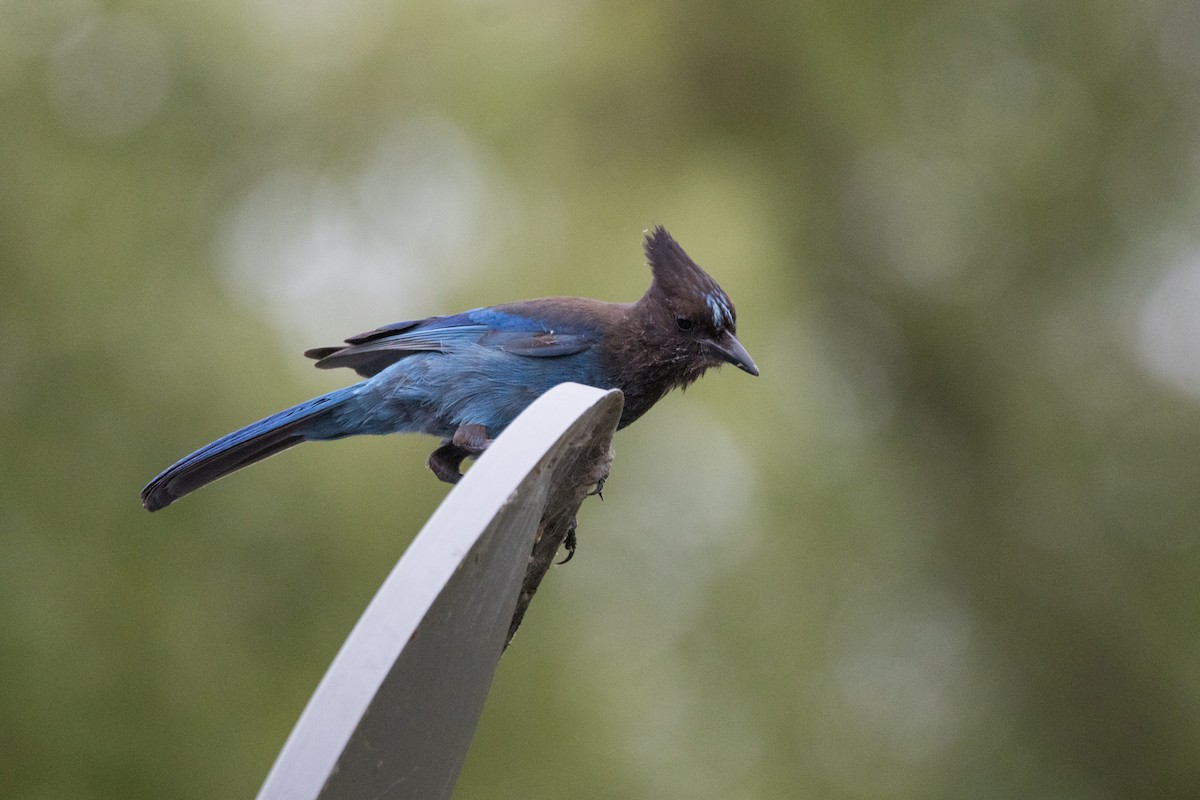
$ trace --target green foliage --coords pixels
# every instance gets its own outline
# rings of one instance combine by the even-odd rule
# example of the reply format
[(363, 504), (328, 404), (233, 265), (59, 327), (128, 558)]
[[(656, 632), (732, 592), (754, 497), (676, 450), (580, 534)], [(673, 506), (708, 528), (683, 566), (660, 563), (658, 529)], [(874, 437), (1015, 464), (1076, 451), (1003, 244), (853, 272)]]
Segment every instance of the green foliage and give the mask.
[(299, 353), (389, 321), (550, 293), (634, 300), (647, 284), (638, 243), (642, 229), (665, 223), (738, 303), (740, 337), (763, 370), (756, 381), (729, 369), (670, 399), (619, 438), (606, 501), (585, 504), (576, 561), (551, 574), (501, 669), (458, 791), (459, 798), (1123, 797), (1200, 795), (1200, 684), (1195, 680), (1200, 450), (1200, 242), (1196, 242), (1197, 16), (1184, 2), (1075, 6), (1027, 3), (428, 3), (348, 2), (125, 3), (119, 12), (85, 1), (0, 2), (0, 643), (0, 777), (7, 797), (246, 797), (255, 791), (312, 688), (372, 592), (444, 492), (423, 467), (432, 442), (399, 438), (306, 446), (211, 487), (152, 517), (138, 507), (138, 490), (159, 468), (215, 436), (350, 378), (313, 372)]

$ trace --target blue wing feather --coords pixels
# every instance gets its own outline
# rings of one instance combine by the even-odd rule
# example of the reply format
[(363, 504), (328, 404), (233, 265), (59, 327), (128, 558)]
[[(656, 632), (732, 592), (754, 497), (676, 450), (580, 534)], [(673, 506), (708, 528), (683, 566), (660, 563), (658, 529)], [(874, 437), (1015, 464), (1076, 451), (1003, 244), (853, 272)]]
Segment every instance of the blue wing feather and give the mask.
[(364, 377), (372, 377), (401, 359), (419, 352), (448, 352), (469, 345), (474, 345), (497, 349), (514, 355), (535, 358), (549, 358), (577, 354), (590, 348), (599, 338), (599, 332), (586, 325), (566, 323), (565, 327), (551, 325), (547, 319), (508, 312), (492, 306), (454, 315), (398, 322), (346, 339), (346, 346), (314, 349), (305, 354), (317, 360), (316, 366), (323, 369), (349, 367)]

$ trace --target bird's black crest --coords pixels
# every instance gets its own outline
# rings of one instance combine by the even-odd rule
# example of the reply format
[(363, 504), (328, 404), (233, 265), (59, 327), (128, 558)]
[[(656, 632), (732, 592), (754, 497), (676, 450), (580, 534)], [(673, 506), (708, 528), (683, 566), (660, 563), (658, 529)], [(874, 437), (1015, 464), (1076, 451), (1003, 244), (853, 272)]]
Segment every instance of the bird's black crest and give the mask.
[(703, 305), (711, 315), (714, 328), (734, 327), (735, 311), (730, 299), (717, 283), (693, 261), (666, 229), (660, 225), (647, 232), (644, 244), (645, 253), (654, 277), (654, 284), (650, 289), (684, 302), (690, 306)]

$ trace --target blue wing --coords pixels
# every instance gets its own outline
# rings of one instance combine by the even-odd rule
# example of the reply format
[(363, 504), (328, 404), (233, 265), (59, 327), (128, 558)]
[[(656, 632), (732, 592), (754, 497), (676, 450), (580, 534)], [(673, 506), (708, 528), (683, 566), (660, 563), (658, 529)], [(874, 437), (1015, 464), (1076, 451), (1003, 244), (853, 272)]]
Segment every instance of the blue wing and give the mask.
[(539, 318), (504, 311), (498, 308), (481, 308), (455, 315), (394, 323), (347, 339), (345, 346), (320, 348), (307, 351), (304, 355), (318, 360), (315, 366), (323, 369), (349, 367), (364, 377), (371, 377), (403, 358), (419, 352), (448, 352), (470, 345), (489, 347), (520, 356), (543, 358), (571, 355), (588, 350), (597, 339), (595, 332), (573, 325), (555, 326), (543, 315)]

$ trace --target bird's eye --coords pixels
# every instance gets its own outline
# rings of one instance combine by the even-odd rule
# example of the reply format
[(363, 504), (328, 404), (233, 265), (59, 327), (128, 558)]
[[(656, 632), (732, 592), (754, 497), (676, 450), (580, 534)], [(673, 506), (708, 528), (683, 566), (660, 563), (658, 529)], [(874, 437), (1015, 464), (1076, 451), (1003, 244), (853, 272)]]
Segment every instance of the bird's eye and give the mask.
[(684, 331), (690, 331), (693, 327), (693, 321), (684, 316), (679, 316), (676, 320), (679, 330)]

